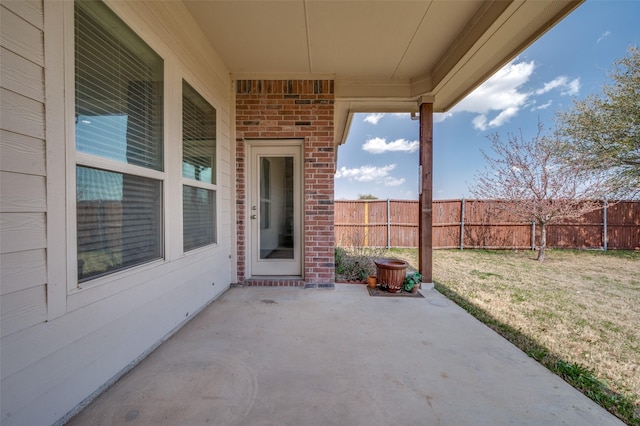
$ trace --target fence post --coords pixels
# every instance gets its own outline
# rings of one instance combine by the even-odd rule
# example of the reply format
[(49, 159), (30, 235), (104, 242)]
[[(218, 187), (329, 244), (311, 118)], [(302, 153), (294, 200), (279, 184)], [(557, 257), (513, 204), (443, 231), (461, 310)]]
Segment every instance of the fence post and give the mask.
[(465, 208), (465, 198), (463, 197), (461, 201), (461, 217), (460, 238), (460, 250), (463, 250), (464, 240), (464, 228)]
[(607, 252), (607, 211), (608, 205), (607, 200), (604, 200), (603, 203), (603, 250)]
[(535, 221), (532, 221), (531, 234), (531, 250), (534, 251), (535, 251), (535, 239), (536, 225)]
[(368, 211), (369, 203), (370, 202), (366, 201), (364, 203), (364, 219), (365, 223), (364, 230), (364, 245), (365, 247), (369, 247), (369, 229), (368, 225), (369, 221), (369, 215)]
[(391, 246), (391, 242), (390, 221), (390, 200), (391, 199), (387, 198), (387, 248), (388, 250)]

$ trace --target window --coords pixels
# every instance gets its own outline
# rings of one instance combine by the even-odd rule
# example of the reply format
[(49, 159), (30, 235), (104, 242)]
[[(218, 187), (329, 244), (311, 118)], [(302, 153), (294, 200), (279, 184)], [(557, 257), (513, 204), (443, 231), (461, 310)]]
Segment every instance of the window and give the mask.
[(75, 127), (78, 281), (81, 282), (163, 257), (163, 224), (162, 205), (164, 173), (163, 144), (163, 61), (147, 44), (130, 29), (103, 2), (89, 1), (75, 1)]
[(182, 163), (183, 181), (183, 247), (185, 251), (212, 244), (216, 242), (216, 110), (192, 87), (183, 80), (183, 159)]
[(260, 208), (259, 212), (260, 218), (260, 229), (262, 230), (271, 228), (271, 163), (269, 159), (263, 156), (260, 163), (261, 164), (260, 177)]

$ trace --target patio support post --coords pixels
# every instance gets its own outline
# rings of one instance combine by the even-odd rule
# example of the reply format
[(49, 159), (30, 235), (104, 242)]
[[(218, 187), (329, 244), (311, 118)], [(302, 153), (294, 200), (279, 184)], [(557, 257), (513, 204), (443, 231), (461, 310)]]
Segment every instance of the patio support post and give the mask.
[(432, 184), (433, 156), (433, 100), (423, 96), (419, 101), (420, 115), (420, 144), (419, 157), (420, 183), (419, 206), (420, 213), (419, 222), (419, 270), (422, 276), (422, 282), (429, 283), (433, 282), (432, 275), (432, 215), (433, 195)]

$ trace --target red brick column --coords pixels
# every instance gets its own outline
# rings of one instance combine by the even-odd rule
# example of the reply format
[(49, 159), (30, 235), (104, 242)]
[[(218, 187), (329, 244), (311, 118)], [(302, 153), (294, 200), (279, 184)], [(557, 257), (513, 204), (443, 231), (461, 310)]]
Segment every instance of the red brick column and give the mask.
[[(236, 185), (237, 205), (236, 221), (238, 238), (237, 283), (267, 285), (295, 285), (332, 283), (334, 279), (334, 208), (333, 204), (334, 190), (335, 156), (333, 119), (334, 107), (334, 82), (330, 80), (237, 80), (236, 85), (236, 134), (237, 140), (236, 157), (237, 179)], [(304, 139), (304, 193), (303, 197), (304, 229), (304, 282), (297, 280), (275, 280), (247, 281), (246, 272), (247, 257), (246, 252), (246, 166), (247, 162), (245, 142), (249, 139)]]

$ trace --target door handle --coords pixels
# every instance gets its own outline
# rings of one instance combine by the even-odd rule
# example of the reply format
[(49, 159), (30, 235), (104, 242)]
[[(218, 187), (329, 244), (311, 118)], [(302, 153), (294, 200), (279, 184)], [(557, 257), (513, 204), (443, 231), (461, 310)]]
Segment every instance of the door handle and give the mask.
[(255, 220), (257, 217), (257, 216), (258, 215), (254, 214), (250, 216), (250, 218)]

